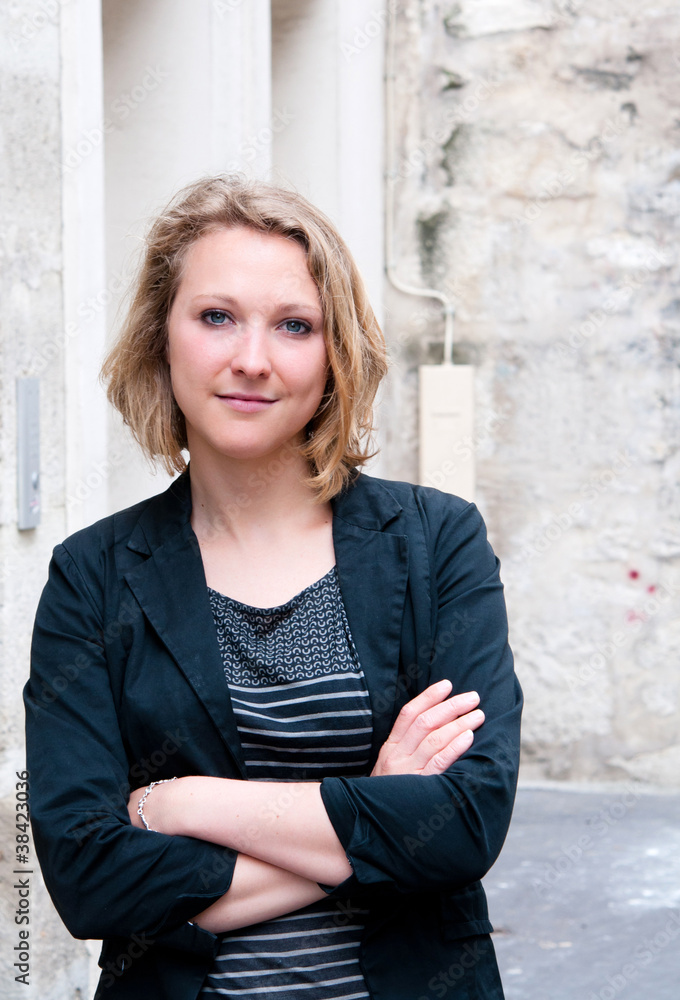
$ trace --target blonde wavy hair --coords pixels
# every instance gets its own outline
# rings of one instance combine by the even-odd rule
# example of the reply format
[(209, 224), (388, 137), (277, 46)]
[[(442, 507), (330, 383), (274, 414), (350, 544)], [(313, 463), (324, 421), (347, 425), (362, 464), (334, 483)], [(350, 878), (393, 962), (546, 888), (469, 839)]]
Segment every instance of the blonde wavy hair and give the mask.
[(373, 404), (378, 385), (388, 369), (384, 339), (351, 254), (331, 222), (299, 194), (258, 181), (227, 175), (201, 179), (180, 191), (153, 223), (145, 242), (142, 262), (132, 289), (132, 299), (120, 336), (103, 363), (101, 374), (110, 401), (119, 411), (146, 455), (172, 473), (187, 469), (182, 450), (187, 447), (185, 420), (173, 396), (166, 354), (168, 317), (180, 283), (188, 248), (204, 235), (223, 228), (242, 227), (295, 240), (304, 248), (309, 271), (318, 288), (324, 319), (324, 335), (328, 357), (328, 377), (322, 402), (309, 424), (301, 451), (311, 467), (308, 481), (320, 503), (341, 492), (357, 468), (375, 454), (369, 450), (373, 421)]

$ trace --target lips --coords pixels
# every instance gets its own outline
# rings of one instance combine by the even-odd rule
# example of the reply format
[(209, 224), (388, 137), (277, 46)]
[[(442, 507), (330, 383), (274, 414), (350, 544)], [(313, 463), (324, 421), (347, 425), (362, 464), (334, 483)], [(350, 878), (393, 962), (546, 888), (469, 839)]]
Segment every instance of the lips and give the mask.
[(277, 400), (252, 394), (233, 393), (218, 396), (226, 405), (238, 412), (248, 413), (257, 412), (267, 409), (274, 404)]
[(221, 394), (220, 398), (226, 398), (246, 400), (251, 400), (267, 402), (273, 402), (274, 400), (256, 394), (234, 393), (228, 393), (226, 394)]

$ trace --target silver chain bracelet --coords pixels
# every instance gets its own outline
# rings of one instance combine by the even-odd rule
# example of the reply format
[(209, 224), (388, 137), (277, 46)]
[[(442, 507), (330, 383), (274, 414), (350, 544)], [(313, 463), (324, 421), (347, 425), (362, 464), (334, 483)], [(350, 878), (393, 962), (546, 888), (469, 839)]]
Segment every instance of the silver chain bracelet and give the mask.
[(139, 801), (138, 806), (137, 813), (141, 818), (146, 830), (153, 832), (143, 812), (143, 806), (152, 790), (159, 784), (175, 781), (177, 776), (167, 779), (162, 779), (152, 782), (145, 790)]

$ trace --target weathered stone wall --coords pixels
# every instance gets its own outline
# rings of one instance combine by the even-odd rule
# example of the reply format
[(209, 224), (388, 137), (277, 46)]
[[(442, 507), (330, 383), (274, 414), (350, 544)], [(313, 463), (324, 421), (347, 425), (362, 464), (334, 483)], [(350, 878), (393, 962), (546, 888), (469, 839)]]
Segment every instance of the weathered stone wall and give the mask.
[[(680, 11), (676, 4), (590, 0), (517, 2), (407, 0), (397, 10), (397, 255), (401, 277), (447, 290), (457, 305), (455, 360), (476, 365), (478, 501), (503, 568), (517, 667), (526, 693), (524, 775), (529, 778), (641, 780), (680, 788), (680, 613), (680, 393), (680, 300), (677, 293), (680, 174), (678, 95), (680, 91)], [(393, 478), (416, 478), (417, 365), (442, 359), (443, 322), (436, 306), (391, 290), (386, 325), (396, 363), (387, 405), (386, 467)]]

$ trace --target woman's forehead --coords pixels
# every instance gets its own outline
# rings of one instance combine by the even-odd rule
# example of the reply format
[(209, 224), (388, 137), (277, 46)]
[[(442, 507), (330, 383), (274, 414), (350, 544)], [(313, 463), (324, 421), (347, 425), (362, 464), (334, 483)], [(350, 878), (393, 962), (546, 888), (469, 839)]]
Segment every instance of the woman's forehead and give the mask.
[(214, 230), (200, 237), (188, 249), (185, 257), (180, 287), (184, 294), (220, 295), (233, 298), (259, 290), (260, 294), (287, 302), (320, 306), (318, 287), (309, 270), (305, 251), (298, 241), (276, 234), (265, 233), (244, 227), (233, 227)]

